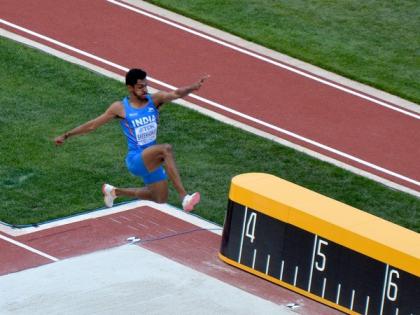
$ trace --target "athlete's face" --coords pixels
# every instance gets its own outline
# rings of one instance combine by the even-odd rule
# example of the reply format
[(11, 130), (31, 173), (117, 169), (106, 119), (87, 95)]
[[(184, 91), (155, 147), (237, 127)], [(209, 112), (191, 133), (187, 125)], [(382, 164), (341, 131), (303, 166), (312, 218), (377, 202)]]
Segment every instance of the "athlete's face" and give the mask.
[(130, 87), (131, 92), (140, 100), (142, 101), (148, 99), (146, 98), (147, 90), (147, 84), (148, 84), (146, 79), (142, 80), (138, 79), (136, 84), (132, 87)]

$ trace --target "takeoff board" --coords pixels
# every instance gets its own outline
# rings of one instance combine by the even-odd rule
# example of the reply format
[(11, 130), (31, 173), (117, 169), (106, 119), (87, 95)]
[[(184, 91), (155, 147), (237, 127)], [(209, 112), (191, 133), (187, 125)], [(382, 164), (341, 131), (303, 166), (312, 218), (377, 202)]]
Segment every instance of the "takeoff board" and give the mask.
[(221, 248), (219, 256), (223, 261), (349, 314), (412, 315), (420, 315), (420, 234), (271, 175), (259, 173), (249, 173), (236, 176), (232, 180), (229, 195), (229, 202), (223, 232)]

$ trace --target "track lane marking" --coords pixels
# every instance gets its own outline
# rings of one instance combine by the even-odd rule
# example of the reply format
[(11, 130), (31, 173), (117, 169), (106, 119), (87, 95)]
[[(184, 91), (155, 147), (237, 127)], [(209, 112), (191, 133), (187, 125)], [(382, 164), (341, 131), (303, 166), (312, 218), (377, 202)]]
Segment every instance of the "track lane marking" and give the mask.
[[(408, 177), (384, 168), (333, 148), (279, 127), (273, 125), (261, 120), (235, 110), (210, 100), (204, 98), (194, 94), (190, 94), (189, 97), (196, 99), (211, 106), (245, 119), (260, 125), (266, 127), (322, 149), (353, 161), (380, 172), (413, 184), (420, 187), (420, 182)], [(64, 48), (105, 64), (126, 72), (129, 70), (128, 68), (117, 64), (105, 59), (79, 49), (43, 35), (35, 32), (2, 19), (0, 19), (0, 22), (8, 26)], [(148, 76), (149, 81), (160, 85), (172, 90), (176, 90), (176, 87)]]
[[(394, 189), (410, 194), (420, 198), (420, 192), (396, 182), (381, 177), (377, 174), (363, 170), (352, 165), (348, 164), (319, 152), (284, 139), (276, 135), (264, 131), (233, 119), (223, 114), (206, 108), (183, 99), (179, 99), (176, 103), (182, 106), (196, 111), (204, 115), (227, 124), (254, 134), (295, 150), (306, 154), (319, 160), (327, 162), (338, 167), (382, 184)], [(0, 35), (11, 40), (21, 43), (62, 59), (63, 60), (77, 65), (115, 80), (119, 81), (124, 84), (125, 79), (123, 75), (113, 72), (82, 59), (73, 54), (63, 52), (41, 43), (6, 30), (0, 27)], [(0, 232), (2, 232), (2, 228), (6, 228), (6, 234), (15, 236), (20, 235), (20, 231), (4, 226), (0, 222)], [(158, 90), (150, 86), (150, 91), (155, 94)]]
[(57, 262), (55, 261), (59, 261), (59, 259), (50, 255), (47, 254), (34, 248), (22, 243), (0, 234), (0, 239), (2, 239), (5, 241), (24, 249), (48, 259)]
[(412, 117), (416, 119), (420, 119), (420, 115), (413, 113), (379, 100), (345, 87), (305, 72), (285, 64), (260, 55), (221, 40), (189, 28), (174, 22), (152, 14), (148, 12), (127, 4), (122, 1), (112, 0), (105, 0), (108, 2), (121, 7), (156, 20), (163, 23), (197, 36), (218, 44), (231, 49), (255, 58), (273, 65), (287, 70), (310, 79), (361, 98), (367, 100), (376, 104), (401, 113)]

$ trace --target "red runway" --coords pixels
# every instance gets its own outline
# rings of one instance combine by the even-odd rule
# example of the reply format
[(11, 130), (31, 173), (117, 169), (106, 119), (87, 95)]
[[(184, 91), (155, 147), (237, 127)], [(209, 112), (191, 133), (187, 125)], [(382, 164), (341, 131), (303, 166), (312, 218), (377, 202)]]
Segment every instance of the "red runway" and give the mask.
[[(189, 99), (197, 104), (296, 144), (310, 149), (408, 188), (418, 193), (420, 189), (420, 169), (418, 161), (420, 154), (420, 132), (419, 115), (406, 109), (398, 111), (382, 106), (383, 101), (313, 75), (292, 67), (293, 72), (279, 65), (268, 57), (258, 58), (180, 29), (106, 1), (27, 0), (23, 6), (12, 0), (3, 0), (0, 5), (1, 27), (93, 63), (119, 74), (124, 74), (123, 69), (137, 66), (147, 69), (151, 77), (174, 86), (181, 86), (189, 83), (206, 73), (212, 75), (198, 95), (205, 100)], [(110, 65), (80, 54), (85, 52), (114, 63)], [(18, 30), (15, 25), (48, 37), (43, 39), (22, 29)], [(213, 107), (214, 103), (226, 106), (231, 112)], [(61, 42), (84, 52), (79, 52), (62, 47)], [(52, 43), (50, 38), (61, 43)]]
[[(341, 313), (293, 292), (228, 265), (222, 262), (217, 256), (220, 245), (220, 235), (212, 232), (214, 225), (201, 220), (199, 226), (185, 220), (196, 220), (192, 216), (176, 210), (161, 210), (148, 206), (131, 207), (128, 205), (126, 210), (119, 211), (111, 209), (114, 213), (107, 214), (107, 210), (94, 212), (92, 217), (80, 217), (77, 222), (58, 222), (47, 227), (34, 228), (30, 231), (9, 230), (21, 235), (13, 236), (0, 231), (0, 276), (54, 262), (51, 258), (47, 258), (41, 255), (48, 255), (57, 261), (122, 245), (127, 244), (127, 238), (134, 236), (140, 239), (138, 245), (188, 267), (279, 305), (286, 305), (292, 302), (300, 306), (294, 310), (299, 314), (316, 315), (339, 314)], [(180, 213), (180, 218), (165, 213), (169, 211)], [(22, 245), (41, 252), (39, 253), (31, 252)], [(20, 242), (14, 245), (11, 241)], [(140, 273), (148, 270), (139, 270)]]

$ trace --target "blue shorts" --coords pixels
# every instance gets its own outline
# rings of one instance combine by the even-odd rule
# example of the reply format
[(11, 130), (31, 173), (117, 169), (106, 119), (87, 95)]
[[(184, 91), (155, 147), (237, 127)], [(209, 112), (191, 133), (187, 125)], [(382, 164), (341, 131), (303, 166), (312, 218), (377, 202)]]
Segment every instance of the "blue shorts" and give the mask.
[(158, 168), (151, 172), (149, 172), (144, 164), (142, 157), (142, 151), (130, 151), (127, 155), (125, 160), (127, 168), (133, 175), (138, 176), (142, 178), (145, 184), (152, 184), (167, 179), (166, 173), (163, 167), (159, 166)]

